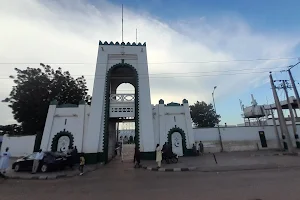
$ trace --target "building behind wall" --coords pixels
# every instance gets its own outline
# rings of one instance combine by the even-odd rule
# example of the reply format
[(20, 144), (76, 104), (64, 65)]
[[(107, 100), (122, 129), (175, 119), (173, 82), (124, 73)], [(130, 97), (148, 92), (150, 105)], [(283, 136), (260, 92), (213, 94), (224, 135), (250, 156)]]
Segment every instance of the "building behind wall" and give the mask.
[[(275, 104), (269, 104), (259, 105), (252, 95), (251, 96), (252, 100), (251, 102), (251, 106), (249, 106), (245, 107), (240, 100), (240, 104), (242, 112), (242, 118), (244, 119), (244, 123), (236, 125), (239, 126), (263, 126), (274, 125), (271, 113), (272, 109), (275, 117), (275, 122), (278, 126), (279, 125), (279, 121), (277, 117), (276, 105)], [(298, 105), (295, 97), (291, 96), (289, 100), (293, 108), (294, 114), (296, 117), (296, 124), (300, 124), (300, 119), (297, 115), (296, 109), (298, 108)], [(280, 101), (280, 106), (281, 104), (282, 109), (287, 110), (288, 108), (288, 101), (286, 100), (282, 100), (284, 101)], [(289, 116), (285, 116), (286, 123), (288, 124), (292, 124), (290, 116), (288, 115)]]

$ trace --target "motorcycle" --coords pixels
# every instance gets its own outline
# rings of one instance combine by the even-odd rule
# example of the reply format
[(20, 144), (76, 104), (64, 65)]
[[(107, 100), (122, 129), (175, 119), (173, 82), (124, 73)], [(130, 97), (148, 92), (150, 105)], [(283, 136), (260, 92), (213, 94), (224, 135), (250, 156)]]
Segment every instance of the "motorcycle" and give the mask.
[(173, 151), (170, 155), (166, 156), (165, 155), (163, 160), (168, 164), (173, 163), (177, 163), (178, 161), (178, 155), (173, 153)]

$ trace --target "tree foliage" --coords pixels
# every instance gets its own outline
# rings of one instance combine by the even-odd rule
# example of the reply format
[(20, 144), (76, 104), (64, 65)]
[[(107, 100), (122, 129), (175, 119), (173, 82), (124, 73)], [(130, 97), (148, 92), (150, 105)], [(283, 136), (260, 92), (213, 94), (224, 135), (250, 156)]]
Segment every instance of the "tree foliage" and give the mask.
[(22, 126), (21, 126), (17, 124), (11, 124), (9, 125), (1, 125), (0, 128), (0, 135), (6, 135), (4, 134), (15, 135), (22, 135), (23, 133), (23, 131)]
[(203, 127), (214, 127), (219, 121), (220, 115), (217, 115), (214, 109), (212, 104), (207, 104), (203, 101), (199, 102), (198, 100), (195, 104), (190, 106), (191, 117), (193, 121), (193, 122), (198, 128)]
[(16, 68), (17, 76), (9, 76), (14, 79), (15, 85), (10, 93), (10, 97), (5, 99), (4, 101), (8, 101), (13, 111), (14, 118), (21, 124), (25, 134), (35, 134), (39, 132), (43, 132), (44, 127), (48, 111), (49, 105), (52, 100), (57, 100), (59, 104), (78, 104), (79, 101), (87, 99), (87, 89), (85, 77), (73, 78), (68, 71), (62, 71), (61, 67), (56, 70), (53, 69), (48, 65), (41, 64), (41, 68), (31, 68), (29, 67), (24, 70)]

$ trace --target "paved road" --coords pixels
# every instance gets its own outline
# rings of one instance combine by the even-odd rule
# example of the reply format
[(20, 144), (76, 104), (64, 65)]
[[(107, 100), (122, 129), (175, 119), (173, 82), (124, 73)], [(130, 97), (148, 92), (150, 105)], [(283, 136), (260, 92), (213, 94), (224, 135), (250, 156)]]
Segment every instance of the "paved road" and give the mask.
[(161, 199), (184, 200), (188, 199), (241, 200), (249, 200), (260, 199), (265, 200), (269, 199), (276, 200), (289, 199), (293, 200), (299, 199), (300, 175), (300, 168), (287, 169), (281, 170), (247, 171), (217, 173), (189, 172), (153, 172), (140, 169), (133, 170), (130, 163), (125, 163), (113, 162), (103, 168), (85, 175), (67, 179), (49, 180), (44, 181), (32, 180), (12, 180), (0, 181), (0, 200), (17, 200), (26, 198), (31, 200), (64, 199), (76, 200), (89, 199), (122, 199), (138, 200), (142, 199), (146, 200)]

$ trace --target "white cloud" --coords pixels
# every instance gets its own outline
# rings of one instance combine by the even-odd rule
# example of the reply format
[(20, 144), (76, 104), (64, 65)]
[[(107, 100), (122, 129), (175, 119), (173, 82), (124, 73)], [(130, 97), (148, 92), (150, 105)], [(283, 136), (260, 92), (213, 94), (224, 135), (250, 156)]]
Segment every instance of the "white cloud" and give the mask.
[[(201, 16), (196, 19), (187, 19), (168, 24), (158, 20), (153, 16), (143, 13), (137, 13), (124, 8), (124, 41), (135, 42), (135, 29), (138, 28), (138, 41), (147, 42), (148, 59), (151, 81), (152, 103), (156, 104), (161, 97), (166, 102), (175, 101), (180, 102), (184, 98), (188, 99), (191, 103), (200, 100), (210, 101), (211, 89), (217, 84), (219, 89), (217, 95), (221, 96), (230, 95), (246, 88), (256, 86), (265, 81), (268, 73), (256, 73), (244, 74), (252, 71), (236, 71), (231, 73), (245, 73), (233, 76), (217, 76), (225, 72), (203, 73), (189, 73), (250, 69), (256, 70), (263, 68), (285, 66), (287, 60), (259, 62), (232, 62), (210, 63), (183, 63), (181, 62), (245, 59), (260, 58), (273, 58), (290, 56), (299, 39), (289, 35), (272, 33), (265, 34), (255, 32), (242, 20), (234, 18), (221, 18), (217, 21), (210, 21), (205, 17)], [(106, 41), (120, 41), (121, 35), (121, 16), (120, 7), (102, 0), (95, 6), (90, 4), (86, 1), (76, 0), (55, 1), (19, 0), (4, 1), (0, 0), (0, 26), (2, 27), (0, 37), (0, 63), (9, 63), (86, 63), (74, 65), (63, 64), (57, 65), (52, 64), (53, 68), (60, 66), (65, 70), (69, 70), (73, 75), (86, 75), (88, 86), (92, 90), (93, 79), (98, 45), (98, 40)], [(0, 98), (4, 98), (8, 95), (12, 85), (12, 81), (5, 78), (14, 73), (13, 67), (39, 66), (31, 64), (15, 64), (11, 65), (1, 65), (0, 82), (1, 87)], [(5, 107), (5, 113), (0, 116), (0, 124), (11, 120), (11, 116)], [(1, 111), (6, 105), (0, 104)]]

